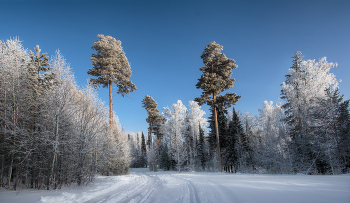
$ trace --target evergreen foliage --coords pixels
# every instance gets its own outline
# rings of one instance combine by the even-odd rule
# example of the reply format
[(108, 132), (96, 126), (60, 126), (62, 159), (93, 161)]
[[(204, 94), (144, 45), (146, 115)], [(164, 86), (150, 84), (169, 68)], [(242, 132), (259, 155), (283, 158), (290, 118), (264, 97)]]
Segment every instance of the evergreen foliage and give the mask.
[(89, 69), (87, 73), (93, 76), (97, 77), (97, 79), (91, 78), (89, 82), (91, 84), (98, 90), (100, 84), (104, 88), (109, 87), (110, 109), (110, 123), (113, 124), (112, 96), (112, 85), (114, 84), (118, 87), (117, 94), (121, 94), (123, 97), (128, 94), (137, 90), (136, 85), (129, 79), (132, 75), (130, 65), (125, 54), (121, 45), (121, 41), (114, 38), (110, 36), (105, 36), (100, 33), (97, 37), (100, 39), (91, 47), (98, 52), (91, 55), (91, 60), (94, 67)]
[[(329, 73), (330, 68), (336, 66), (336, 63), (328, 63), (325, 56), (318, 61), (312, 60), (303, 61), (300, 52), (296, 52), (293, 57), (293, 65), (289, 70), (290, 74), (286, 76), (286, 81), (282, 85), (282, 99), (286, 99), (286, 104), (283, 106), (287, 115), (286, 120), (291, 141), (290, 144), (290, 149), (293, 171), (298, 172), (302, 171), (308, 174), (324, 174), (330, 172), (335, 173), (332, 162), (333, 162), (331, 151), (334, 153), (331, 146), (338, 145), (329, 141), (334, 140), (334, 133), (333, 123), (336, 123), (337, 117), (336, 109), (340, 101), (336, 98), (338, 81), (336, 80), (334, 75)], [(321, 124), (331, 127), (323, 128)]]
[(128, 173), (130, 160), (129, 154), (130, 150), (127, 144), (127, 137), (118, 124), (112, 128), (108, 125), (106, 116), (108, 113), (107, 109), (97, 97), (95, 92), (89, 87), (83, 88), (77, 87), (69, 66), (58, 50), (55, 56), (48, 58), (47, 54), (41, 54), (40, 46), (35, 46), (35, 53), (26, 51), (18, 39), (12, 39), (5, 42), (0, 41), (0, 143), (0, 159), (1, 163), (0, 178), (0, 186), (9, 189), (25, 188), (42, 189), (58, 189), (65, 185), (77, 184), (83, 185), (92, 180), (96, 173), (107, 175)]
[(213, 109), (214, 113), (215, 126), (217, 139), (217, 153), (219, 160), (219, 170), (221, 173), (221, 159), (218, 121), (217, 112), (216, 114), (217, 108), (227, 108), (236, 103), (241, 96), (236, 96), (236, 93), (226, 92), (226, 95), (220, 95), (220, 93), (233, 87), (234, 79), (230, 78), (232, 74), (233, 69), (237, 68), (237, 65), (235, 64), (233, 59), (228, 59), (225, 54), (221, 53), (223, 47), (213, 42), (206, 46), (201, 57), (205, 66), (200, 69), (203, 73), (196, 86), (197, 89), (202, 89), (203, 91), (201, 96), (195, 99), (200, 105), (205, 103), (209, 105)]
[[(148, 116), (146, 120), (149, 124), (149, 131), (148, 146), (151, 151), (152, 149), (152, 154), (149, 154), (149, 158), (150, 162), (149, 161), (151, 171), (155, 171), (157, 170), (156, 168), (157, 164), (156, 160), (159, 154), (159, 151), (154, 151), (153, 146), (153, 137), (152, 139), (153, 129), (154, 125), (159, 124), (161, 117), (159, 114), (159, 110), (157, 108), (158, 105), (156, 101), (150, 96), (146, 95), (142, 102), (142, 108), (143, 106), (146, 110), (148, 114)], [(157, 150), (159, 147), (159, 138), (157, 135)]]
[(199, 137), (197, 147), (197, 162), (199, 163), (200, 169), (201, 170), (205, 170), (205, 167), (208, 156), (206, 152), (205, 141), (204, 133), (203, 128), (202, 130), (200, 123), (199, 125)]
[(225, 162), (224, 166), (225, 166), (227, 172), (235, 172), (238, 167), (237, 161), (239, 156), (237, 148), (237, 145), (239, 140), (244, 134), (243, 128), (239, 118), (234, 108), (233, 109), (232, 115), (232, 119), (233, 120), (229, 121), (227, 136), (226, 141), (226, 147), (224, 151), (225, 157)]

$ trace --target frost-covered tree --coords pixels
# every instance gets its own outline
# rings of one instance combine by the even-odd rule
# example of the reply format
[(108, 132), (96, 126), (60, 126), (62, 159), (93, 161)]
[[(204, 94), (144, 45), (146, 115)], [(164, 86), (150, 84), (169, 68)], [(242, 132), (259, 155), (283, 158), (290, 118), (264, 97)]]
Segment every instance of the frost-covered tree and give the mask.
[(91, 55), (91, 60), (94, 67), (89, 69), (88, 74), (97, 77), (97, 79), (91, 78), (90, 83), (94, 85), (94, 87), (98, 89), (101, 84), (103, 88), (108, 87), (109, 89), (109, 97), (110, 119), (110, 124), (113, 125), (113, 104), (112, 100), (113, 94), (113, 84), (115, 84), (118, 88), (117, 94), (121, 94), (123, 97), (131, 92), (137, 91), (136, 85), (129, 79), (132, 75), (130, 65), (125, 54), (121, 45), (121, 41), (114, 38), (110, 36), (105, 36), (100, 33), (97, 37), (100, 39), (91, 47), (98, 52)]
[(199, 135), (197, 144), (196, 148), (197, 153), (197, 157), (196, 157), (198, 164), (199, 162), (200, 170), (205, 170), (206, 163), (208, 155), (206, 152), (206, 146), (204, 134), (204, 130), (202, 129), (200, 123), (199, 125)]
[(286, 81), (282, 85), (282, 97), (280, 98), (287, 100), (283, 107), (286, 111), (286, 113), (289, 133), (291, 138), (291, 142), (290, 146), (292, 152), (293, 168), (295, 172), (304, 171), (308, 173), (314, 165), (320, 154), (313, 147), (315, 142), (317, 142), (313, 129), (316, 123), (316, 122), (313, 116), (313, 110), (319, 106), (318, 102), (326, 98), (325, 90), (329, 88), (332, 90), (336, 89), (338, 85), (335, 75), (329, 72), (331, 68), (337, 65), (336, 63), (328, 63), (325, 56), (318, 61), (312, 60), (303, 61), (301, 56), (301, 52), (296, 52), (293, 57), (293, 66), (289, 69), (289, 73), (286, 77)]
[(317, 108), (312, 108), (313, 116), (315, 121), (313, 132), (315, 136), (313, 149), (318, 155), (313, 167), (321, 174), (340, 174), (348, 170), (347, 162), (349, 161), (344, 157), (349, 157), (349, 147), (345, 147), (349, 142), (349, 113), (348, 106), (349, 100), (343, 102), (343, 95), (340, 94), (337, 88), (334, 92), (327, 88), (327, 98), (319, 101)]
[[(161, 119), (159, 114), (159, 110), (157, 108), (158, 105), (156, 101), (150, 96), (146, 95), (142, 102), (142, 108), (143, 106), (146, 110), (148, 114), (148, 116), (146, 120), (149, 124), (149, 149), (153, 152), (148, 154), (148, 156), (150, 161), (150, 168), (152, 171), (156, 171), (157, 170), (156, 168), (155, 155), (157, 155), (159, 154), (155, 151), (153, 151), (153, 144), (152, 140), (153, 128), (157, 121)], [(157, 141), (157, 148), (159, 148), (159, 138)]]
[(39, 189), (58, 189), (65, 185), (75, 183), (82, 185), (92, 180), (96, 173), (105, 174), (127, 174), (130, 161), (130, 151), (126, 136), (118, 123), (112, 129), (108, 122), (108, 108), (99, 100), (91, 87), (81, 88), (76, 86), (73, 75), (63, 57), (59, 52), (48, 61), (46, 54), (41, 54), (39, 47), (35, 47), (35, 53), (28, 54), (18, 39), (0, 42), (0, 129), (0, 152), (1, 168), (0, 179), (7, 189), (14, 189), (18, 186)]
[(287, 145), (288, 141), (285, 136), (285, 126), (283, 122), (284, 113), (280, 104), (273, 105), (272, 101), (268, 102), (264, 101), (262, 109), (259, 109), (260, 114), (258, 120), (259, 118), (259, 126), (260, 130), (258, 131), (257, 135), (259, 139), (256, 156), (257, 164), (268, 173), (282, 173), (286, 171), (290, 168), (289, 164), (289, 154), (287, 149)]
[(221, 163), (219, 133), (218, 121), (217, 116), (217, 108), (221, 105), (228, 107), (236, 103), (241, 96), (236, 96), (236, 93), (227, 92), (225, 95), (220, 95), (220, 93), (233, 87), (234, 79), (230, 78), (232, 74), (233, 69), (238, 68), (234, 60), (227, 58), (225, 54), (221, 53), (223, 47), (215, 42), (211, 42), (210, 44), (206, 46), (201, 56), (202, 60), (203, 58), (204, 67), (200, 68), (203, 73), (196, 86), (197, 89), (202, 89), (203, 91), (201, 96), (195, 99), (200, 105), (205, 103), (209, 105), (213, 110), (215, 125), (217, 141), (217, 153), (219, 161), (219, 171), (222, 171)]
[(340, 159), (343, 164), (342, 173), (348, 173), (350, 170), (350, 100), (347, 100), (343, 102), (338, 106), (338, 116), (336, 125), (337, 127), (336, 135), (339, 148), (338, 155)]
[(193, 157), (194, 161), (193, 162), (194, 166), (192, 166), (192, 171), (196, 168), (200, 168), (201, 167), (201, 163), (200, 159), (201, 158), (197, 159), (197, 145), (199, 137), (200, 132), (199, 128), (202, 128), (203, 132), (205, 129), (206, 124), (207, 126), (207, 119), (202, 117), (205, 115), (205, 111), (201, 110), (201, 107), (197, 102), (193, 101), (189, 101), (188, 106), (189, 106), (190, 120), (192, 137), (193, 141), (192, 143)]
[[(47, 189), (52, 185), (57, 185), (53, 187), (56, 189), (59, 181), (59, 163), (63, 163), (62, 162), (60, 154), (68, 153), (64, 150), (64, 147), (68, 134), (72, 132), (72, 124), (69, 119), (73, 116), (73, 112), (71, 107), (75, 104), (74, 97), (76, 86), (73, 73), (71, 72), (69, 64), (67, 64), (65, 59), (58, 49), (54, 56), (50, 57), (50, 66), (52, 71), (55, 75), (54, 83), (55, 85), (51, 88), (49, 100), (48, 99), (49, 104), (52, 108), (47, 117), (48, 119), (52, 120), (52, 125), (47, 129), (51, 131), (51, 136), (49, 136), (48, 145), (51, 150), (49, 160), (50, 158), (50, 167), (48, 175), (48, 180)], [(96, 167), (93, 169), (96, 170)]]
[(163, 108), (165, 112), (165, 114), (168, 118), (167, 123), (168, 131), (170, 134), (171, 139), (170, 144), (170, 157), (176, 161), (176, 167), (179, 172), (181, 171), (181, 166), (184, 162), (183, 157), (184, 159), (183, 152), (183, 142), (182, 138), (183, 130), (183, 125), (185, 114), (187, 108), (183, 105), (181, 100), (178, 100), (177, 103), (172, 105), (171, 109), (168, 107)]
[(195, 148), (193, 148), (194, 139), (193, 135), (193, 131), (190, 119), (190, 115), (188, 111), (186, 109), (183, 126), (183, 153), (184, 159), (183, 157), (184, 162), (183, 164), (184, 170), (189, 170), (193, 171), (194, 169), (194, 152)]
[(142, 154), (141, 146), (140, 137), (139, 133), (135, 134), (136, 133), (132, 133), (127, 136), (129, 136), (130, 150), (131, 161), (130, 166), (132, 168), (139, 168), (144, 167), (144, 163), (145, 163), (144, 157)]
[[(31, 148), (36, 148), (37, 150), (30, 152), (30, 158), (33, 164), (32, 164), (29, 170), (29, 174), (32, 176), (42, 180), (49, 181), (49, 175), (46, 170), (42, 170), (42, 168), (48, 169), (50, 164), (47, 162), (44, 155), (50, 153), (48, 148), (41, 143), (47, 143), (50, 139), (47, 132), (50, 125), (47, 120), (47, 116), (50, 115), (49, 110), (51, 109), (49, 100), (51, 91), (55, 84), (54, 83), (55, 74), (51, 70), (49, 62), (49, 58), (46, 53), (40, 54), (41, 50), (38, 45), (34, 48), (35, 52), (30, 51), (30, 59), (26, 69), (28, 86), (28, 107), (26, 127), (28, 131), (28, 136), (31, 137), (30, 142)], [(36, 183), (31, 182), (32, 187), (35, 183), (35, 187), (40, 188), (44, 185), (41, 181), (36, 181)], [(48, 190), (49, 183), (47, 181), (46, 185)]]
[[(5, 175), (7, 175), (6, 186), (10, 189), (14, 169), (16, 172), (16, 177), (18, 177), (19, 171), (19, 164), (22, 159), (18, 159), (24, 154), (19, 155), (16, 149), (20, 140), (19, 138), (23, 131), (23, 122), (27, 119), (24, 110), (28, 108), (26, 91), (25, 88), (29, 87), (26, 78), (26, 69), (29, 59), (28, 54), (26, 49), (24, 49), (19, 39), (17, 38), (8, 40), (5, 42), (0, 41), (0, 78), (1, 76), (0, 85), (0, 122), (1, 126), (0, 139), (0, 155), (2, 163), (0, 178), (0, 183), (2, 186)], [(17, 181), (15, 181), (14, 190), (16, 187)]]

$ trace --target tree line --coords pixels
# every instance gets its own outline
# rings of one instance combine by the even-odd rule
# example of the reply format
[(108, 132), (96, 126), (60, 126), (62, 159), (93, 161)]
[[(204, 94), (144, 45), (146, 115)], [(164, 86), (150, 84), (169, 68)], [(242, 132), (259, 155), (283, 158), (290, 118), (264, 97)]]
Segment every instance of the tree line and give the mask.
[[(204, 66), (199, 70), (203, 72), (195, 86), (203, 91), (201, 95), (188, 103), (188, 108), (179, 100), (170, 107), (164, 107), (162, 112), (157, 109), (158, 103), (150, 96), (146, 95), (141, 104), (147, 112), (148, 133), (132, 133), (126, 136), (113, 112), (113, 85), (117, 87), (117, 93), (124, 97), (137, 90), (136, 85), (129, 79), (132, 75), (129, 63), (119, 41), (110, 36), (98, 35), (98, 39), (91, 48), (97, 52), (91, 55), (92, 67), (87, 72), (92, 76), (87, 87), (79, 87), (74, 80), (74, 75), (59, 50), (50, 58), (36, 46), (34, 52), (24, 49), (18, 38), (0, 42), (0, 161), (1, 165), (0, 178), (0, 186), (14, 190), (18, 187), (42, 189), (53, 189), (72, 184), (83, 185), (92, 180), (95, 174), (110, 175), (127, 174), (130, 167), (149, 167), (152, 172), (160, 169), (182, 171), (215, 171), (261, 173), (273, 173), (340, 174), (350, 172), (350, 125), (349, 100), (345, 101), (340, 93), (335, 75), (328, 71), (338, 64), (327, 62), (326, 57), (319, 60), (304, 60), (300, 52), (295, 53), (289, 73), (281, 87), (281, 98), (284, 102), (275, 104), (265, 101), (259, 115), (255, 116), (237, 111), (232, 107), (242, 97), (234, 93), (228, 92), (233, 86), (235, 79), (231, 78), (233, 70), (238, 67), (233, 59), (228, 58), (222, 53), (223, 47), (213, 42), (206, 46), (201, 56)], [(109, 88), (109, 109), (99, 100), (94, 89), (99, 89), (100, 85), (105, 88)], [(211, 113), (207, 120), (203, 117), (205, 113), (200, 107), (204, 104), (209, 105)]]
[[(189, 103), (190, 111), (179, 101), (170, 107), (165, 107), (162, 114), (157, 108), (157, 104), (153, 98), (147, 95), (142, 102), (142, 106), (147, 110), (148, 116), (146, 120), (149, 124), (149, 131), (146, 139), (143, 134), (128, 135), (131, 145), (132, 167), (142, 167), (149, 166), (151, 171), (155, 171), (159, 168), (167, 170), (191, 170), (200, 171), (204, 170), (215, 171), (260, 173), (315, 174), (337, 174), (348, 173), (350, 169), (350, 123), (349, 100), (344, 101), (343, 96), (339, 93), (338, 82), (334, 74), (328, 72), (338, 64), (327, 62), (326, 57), (317, 60), (303, 60), (300, 51), (295, 53), (289, 73), (281, 86), (281, 98), (283, 102), (274, 104), (265, 100), (258, 116), (252, 116), (248, 113), (241, 113), (231, 108), (241, 97), (233, 93), (224, 91), (233, 87), (234, 79), (230, 78), (233, 69), (238, 68), (233, 59), (229, 59), (220, 51), (224, 48), (212, 41), (205, 49), (201, 57), (205, 66), (199, 69), (203, 72), (195, 87), (203, 90), (202, 95)], [(209, 127), (209, 132), (204, 134), (206, 120), (203, 117), (204, 113), (199, 107), (205, 103), (210, 106)]]
[(9, 189), (15, 189), (21, 187), (40, 189), (58, 189), (65, 185), (77, 184), (83, 185), (92, 180), (96, 172), (103, 175), (124, 174), (129, 173), (129, 147), (127, 138), (116, 118), (112, 124), (108, 120), (108, 109), (99, 98), (91, 86), (79, 87), (75, 81), (69, 65), (60, 52), (56, 51), (55, 55), (49, 58), (46, 53), (41, 53), (39, 46), (34, 47), (34, 53), (24, 48), (18, 38), (0, 42), (0, 164), (1, 168), (0, 175), (0, 186)]

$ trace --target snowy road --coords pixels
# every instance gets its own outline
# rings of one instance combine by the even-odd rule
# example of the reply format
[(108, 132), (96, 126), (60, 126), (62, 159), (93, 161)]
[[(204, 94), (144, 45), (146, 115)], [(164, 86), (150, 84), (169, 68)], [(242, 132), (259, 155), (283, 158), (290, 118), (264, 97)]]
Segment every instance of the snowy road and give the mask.
[(78, 203), (82, 202), (93, 203), (113, 203), (117, 202), (140, 203), (163, 203), (172, 202), (195, 203), (211, 203), (221, 202), (244, 203), (264, 203), (279, 202), (290, 203), (294, 202), (341, 203), (346, 203), (350, 202), (350, 175), (328, 176), (282, 175), (227, 174), (228, 173), (191, 172), (151, 172), (147, 169), (133, 169), (130, 175), (107, 177), (97, 177), (94, 182), (85, 187), (79, 188), (65, 188), (61, 190), (53, 191), (38, 191), (24, 190), (19, 192), (9, 191), (0, 191), (0, 202), (12, 202), (17, 203), (22, 202), (61, 203)]

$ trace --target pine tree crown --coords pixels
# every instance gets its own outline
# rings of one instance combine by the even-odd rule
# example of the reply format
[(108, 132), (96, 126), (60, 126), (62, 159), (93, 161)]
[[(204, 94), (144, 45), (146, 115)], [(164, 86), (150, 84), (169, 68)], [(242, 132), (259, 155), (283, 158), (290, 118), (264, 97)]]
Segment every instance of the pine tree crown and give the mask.
[(117, 94), (121, 94), (123, 96), (127, 95), (131, 92), (137, 91), (136, 85), (130, 80), (129, 80), (132, 75), (131, 68), (126, 56), (121, 45), (121, 41), (114, 38), (110, 36), (105, 36), (100, 33), (97, 37), (100, 39), (96, 41), (92, 47), (92, 48), (98, 52), (92, 54), (91, 59), (93, 66), (94, 67), (89, 69), (88, 74), (97, 77), (96, 79), (92, 78), (88, 82), (98, 90), (101, 84), (104, 88), (108, 87), (110, 81), (117, 85), (118, 89)]
[[(233, 87), (235, 80), (234, 78), (231, 78), (232, 74), (232, 70), (238, 67), (235, 63), (235, 60), (227, 58), (225, 54), (220, 52), (224, 49), (221, 45), (215, 43), (215, 41), (207, 45), (202, 53), (201, 57), (205, 66), (199, 69), (203, 72), (196, 85), (196, 89), (202, 89), (203, 91), (201, 96), (195, 99), (200, 105), (206, 103), (211, 106), (224, 107), (228, 107), (235, 104), (241, 96), (236, 96), (236, 93), (227, 92), (224, 96), (219, 96), (220, 93)], [(218, 96), (216, 98), (215, 99), (211, 96), (213, 95)]]

